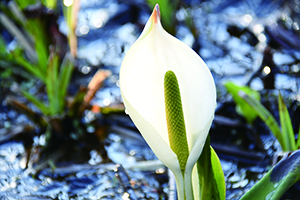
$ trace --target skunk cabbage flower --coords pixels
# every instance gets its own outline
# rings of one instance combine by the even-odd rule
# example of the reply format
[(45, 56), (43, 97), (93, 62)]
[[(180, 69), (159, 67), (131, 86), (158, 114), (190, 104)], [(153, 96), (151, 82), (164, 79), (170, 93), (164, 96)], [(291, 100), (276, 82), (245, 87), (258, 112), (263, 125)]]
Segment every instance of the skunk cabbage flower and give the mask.
[[(120, 72), (120, 85), (122, 98), (127, 112), (154, 153), (175, 175), (177, 186), (179, 199), (193, 199), (188, 197), (188, 193), (192, 194), (191, 177), (192, 170), (201, 153), (203, 147), (214, 116), (214, 112), (216, 105), (216, 93), (213, 78), (208, 68), (201, 58), (189, 47), (185, 44), (169, 34), (163, 28), (160, 21), (160, 13), (158, 5), (156, 5), (141, 35), (128, 51), (123, 61)], [(179, 116), (181, 123), (176, 127), (183, 130), (179, 135), (184, 135), (176, 139), (178, 134), (175, 129), (175, 144), (172, 140), (172, 126), (173, 122), (168, 121), (168, 107), (174, 107), (179, 109), (177, 116), (176, 109), (173, 113), (174, 119)], [(167, 103), (173, 99), (172, 95), (174, 95), (177, 103)], [(168, 86), (168, 81), (170, 81), (172, 86)], [(174, 89), (175, 93), (177, 94), (171, 94)], [(177, 152), (175, 148), (180, 148)], [(181, 157), (180, 152), (183, 152)]]

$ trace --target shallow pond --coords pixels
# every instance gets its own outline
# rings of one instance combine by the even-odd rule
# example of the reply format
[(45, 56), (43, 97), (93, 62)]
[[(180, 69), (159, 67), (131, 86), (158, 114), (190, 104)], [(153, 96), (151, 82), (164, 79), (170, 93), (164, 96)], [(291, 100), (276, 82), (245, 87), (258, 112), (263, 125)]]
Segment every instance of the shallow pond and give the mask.
[[(184, 6), (176, 12), (176, 36), (190, 46), (201, 55), (212, 72), (216, 82), (218, 95), (218, 104), (214, 121), (210, 132), (212, 144), (220, 158), (226, 181), (227, 199), (238, 199), (261, 178), (271, 168), (275, 155), (280, 152), (279, 144), (261, 121), (256, 120), (253, 126), (248, 125), (235, 111), (235, 105), (223, 85), (227, 80), (242, 85), (248, 85), (261, 92), (263, 102), (270, 102), (269, 108), (278, 120), (276, 95), (279, 88), (289, 105), (299, 105), (299, 87), (300, 53), (299, 45), (300, 1), (276, 1), (250, 0), (240, 1), (234, 0), (226, 1), (212, 0), (214, 1), (187, 0), (182, 2)], [(13, 139), (0, 144), (0, 199), (170, 199), (174, 194), (174, 180), (166, 168), (159, 162), (138, 132), (129, 118), (124, 113), (114, 114), (107, 116), (86, 111), (84, 119), (85, 123), (96, 121), (107, 126), (107, 136), (103, 141), (107, 155), (111, 162), (104, 162), (97, 150), (90, 151), (88, 161), (79, 163), (73, 162), (48, 163), (37, 172), (32, 168), (26, 168), (26, 150), (24, 146), (26, 142)], [(70, 87), (70, 93), (74, 93), (80, 85), (87, 85), (98, 69), (105, 69), (111, 72), (104, 85), (96, 94), (91, 103), (103, 107), (122, 104), (119, 87), (118, 77), (121, 63), (126, 52), (138, 37), (151, 11), (144, 1), (98, 0), (81, 0), (76, 33), (78, 37), (78, 65)], [(1, 97), (0, 116), (0, 128), (6, 129), (17, 125), (32, 124), (25, 115), (20, 114), (6, 104)], [(197, 38), (185, 24), (186, 12), (193, 19)], [(298, 111), (295, 106), (289, 109), (295, 118), (295, 126), (299, 126)], [(60, 31), (66, 33), (66, 25), (62, 16), (58, 20)], [(44, 138), (35, 136), (33, 141), (36, 146), (43, 145)], [(293, 192), (299, 192), (296, 185)], [(93, 128), (87, 132), (94, 132)]]

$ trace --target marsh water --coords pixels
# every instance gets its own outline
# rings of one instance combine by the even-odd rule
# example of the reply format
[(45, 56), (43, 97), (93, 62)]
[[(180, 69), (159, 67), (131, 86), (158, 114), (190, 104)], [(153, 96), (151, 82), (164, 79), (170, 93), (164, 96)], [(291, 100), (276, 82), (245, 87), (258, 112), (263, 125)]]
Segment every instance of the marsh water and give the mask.
[[(279, 1), (249, 0), (210, 1), (184, 0), (181, 8), (176, 11), (176, 37), (192, 47), (206, 62), (213, 75), (217, 86), (218, 104), (216, 110), (216, 116), (210, 131), (211, 143), (220, 158), (225, 177), (227, 190), (226, 199), (238, 199), (261, 178), (273, 165), (281, 151), (280, 146), (263, 122), (258, 119), (250, 126), (235, 110), (235, 104), (223, 85), (228, 80), (240, 85), (247, 85), (260, 92), (263, 101), (278, 121), (277, 93), (281, 90), (292, 117), (293, 124), (299, 127), (299, 98), (300, 42), (300, 4), (299, 0)], [(102, 140), (110, 162), (105, 161), (97, 150), (89, 151), (83, 162), (70, 160), (56, 163), (48, 162), (37, 171), (33, 168), (26, 167), (26, 141), (13, 138), (0, 143), (0, 199), (169, 199), (174, 192), (174, 187), (170, 173), (158, 160), (138, 132), (129, 118), (125, 113), (116, 113), (108, 115), (86, 111), (83, 119), (86, 123), (95, 122), (106, 127), (106, 137)], [(78, 40), (78, 48), (77, 63), (70, 86), (70, 93), (74, 93), (80, 85), (87, 85), (98, 69), (110, 70), (111, 74), (92, 100), (91, 104), (107, 107), (122, 104), (118, 80), (121, 63), (126, 52), (138, 37), (151, 12), (151, 8), (142, 0), (81, 0), (76, 33)], [(21, 125), (34, 124), (26, 116), (5, 103), (5, 98), (1, 96), (0, 113), (0, 126), (2, 130)], [(187, 13), (193, 20), (197, 38), (185, 23)], [(68, 32), (62, 15), (58, 19), (59, 29), (63, 34)], [(46, 138), (34, 135), (33, 145), (38, 146), (44, 144)], [(300, 192), (297, 184), (292, 188), (291, 193)], [(87, 132), (93, 133), (93, 126)], [(9, 89), (14, 90), (14, 84)]]

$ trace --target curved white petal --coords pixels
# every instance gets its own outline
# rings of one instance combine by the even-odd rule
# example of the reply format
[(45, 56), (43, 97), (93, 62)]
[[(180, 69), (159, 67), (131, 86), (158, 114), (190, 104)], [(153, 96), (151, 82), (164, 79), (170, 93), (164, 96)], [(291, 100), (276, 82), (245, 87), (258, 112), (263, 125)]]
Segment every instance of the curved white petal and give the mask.
[[(184, 180), (185, 183), (189, 183), (193, 182), (193, 185), (190, 185), (186, 184), (185, 187), (187, 194), (193, 194), (194, 192), (194, 199), (199, 199), (197, 193), (195, 194), (196, 191), (193, 192), (193, 189), (192, 189), (195, 185), (199, 187), (199, 180), (197, 179), (195, 180), (194, 173), (192, 177), (193, 169), (198, 167), (196, 166), (195, 165), (195, 164), (199, 158), (205, 143), (207, 135), (214, 117), (214, 113), (210, 118), (208, 122), (204, 128), (200, 133), (198, 139), (196, 140), (194, 145), (190, 152), (186, 166)], [(198, 182), (196, 183), (194, 183), (194, 181)]]
[(161, 136), (154, 128), (150, 123), (146, 121), (144, 117), (140, 115), (140, 114), (132, 105), (128, 100), (127, 101), (126, 95), (122, 94), (123, 101), (126, 107), (126, 112), (128, 112), (131, 118), (136, 126), (139, 130), (146, 141), (155, 154), (166, 166), (172, 170), (176, 170), (180, 169), (179, 163), (176, 155), (170, 148), (168, 144), (161, 138)]
[(190, 155), (187, 162), (187, 167), (185, 173), (185, 178), (191, 179), (192, 168), (200, 155), (212, 121), (216, 104), (216, 96), (215, 85), (211, 74), (208, 68), (201, 58), (189, 47), (177, 39), (166, 32), (162, 27), (159, 18), (159, 10), (155, 8), (141, 35), (127, 53), (122, 64), (120, 74), (120, 84), (122, 96), (127, 112), (146, 140), (149, 145), (160, 160), (168, 167), (172, 170), (175, 175), (176, 179), (182, 179), (182, 175), (178, 175), (180, 168), (176, 156), (170, 147), (168, 136), (165, 110), (164, 87), (164, 75), (169, 70), (174, 72), (178, 80), (180, 90)]
[(213, 114), (216, 103), (216, 94), (214, 82), (210, 72), (203, 60), (190, 48), (182, 42), (177, 39), (166, 32), (162, 27), (158, 19), (155, 24), (152, 16), (149, 20), (152, 24), (147, 26), (152, 28), (150, 31), (144, 31), (140, 39), (130, 48), (123, 61), (120, 74), (120, 83), (123, 94), (126, 95), (127, 100), (134, 106), (138, 113), (148, 121), (167, 143), (169, 143), (167, 131), (165, 115), (164, 94), (163, 82), (166, 71), (171, 70), (176, 74), (178, 80), (181, 93), (184, 115), (188, 137), (189, 146), (191, 150), (204, 127), (209, 123), (210, 119)]
[(186, 166), (187, 166), (186, 171), (191, 171), (194, 165), (194, 163), (196, 163), (201, 153), (206, 140), (206, 138), (208, 134), (210, 127), (214, 117), (214, 114), (211, 115), (213, 116), (210, 116), (208, 123), (205, 125), (203, 129), (200, 133), (198, 138), (196, 139), (194, 144), (190, 152)]
[[(134, 123), (137, 127), (148, 144), (158, 158), (160, 160), (173, 172), (176, 179), (177, 186), (179, 191), (179, 195), (183, 195), (184, 193), (184, 182), (179, 163), (176, 155), (171, 149), (167, 143), (163, 140), (158, 132), (140, 115), (126, 98), (126, 95), (124, 95), (121, 90), (123, 101), (126, 107), (126, 111), (130, 116)], [(182, 199), (184, 198), (179, 198)]]

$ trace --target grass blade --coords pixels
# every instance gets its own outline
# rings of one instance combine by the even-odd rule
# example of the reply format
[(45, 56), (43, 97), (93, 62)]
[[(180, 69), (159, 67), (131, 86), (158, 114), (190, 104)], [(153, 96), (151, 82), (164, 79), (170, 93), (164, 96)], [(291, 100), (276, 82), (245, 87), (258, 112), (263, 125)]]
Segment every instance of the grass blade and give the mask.
[(289, 113), (281, 95), (280, 91), (279, 93), (278, 98), (278, 103), (280, 120), (282, 131), (283, 140), (284, 140), (286, 146), (286, 150), (288, 151), (292, 151), (296, 150), (295, 138), (291, 120), (289, 114)]
[(28, 72), (32, 74), (41, 80), (45, 83), (45, 79), (46, 80), (44, 75), (36, 65), (32, 64), (26, 60), (23, 56), (19, 50), (11, 52), (16, 63), (21, 66), (25, 68)]
[(296, 145), (296, 148), (299, 149), (300, 147), (300, 126), (299, 128), (298, 137)]
[(239, 95), (242, 98), (253, 108), (252, 112), (256, 112), (261, 119), (263, 121), (264, 121), (267, 126), (275, 136), (280, 144), (282, 148), (283, 151), (287, 151), (287, 150), (280, 128), (278, 124), (270, 112), (256, 99), (246, 94), (245, 92), (241, 91), (240, 90)]
[(47, 71), (47, 77), (46, 82), (47, 92), (48, 96), (49, 104), (50, 115), (59, 114), (60, 112), (59, 102), (60, 100), (58, 95), (59, 89), (57, 85), (58, 85), (58, 72), (59, 58), (57, 55), (53, 55), (50, 59), (48, 64)]
[(57, 6), (57, 0), (42, 0), (43, 3), (47, 8), (52, 9), (54, 10)]
[(230, 92), (237, 106), (236, 107), (236, 111), (246, 119), (248, 123), (252, 124), (253, 122), (257, 117), (258, 116), (256, 112), (252, 112), (253, 108), (242, 98), (239, 95), (239, 91), (242, 91), (253, 98), (258, 99), (256, 100), (260, 101), (260, 94), (256, 91), (253, 90), (248, 87), (244, 86), (238, 86), (231, 82), (228, 82), (224, 84), (224, 85), (229, 93)]
[(34, 0), (25, 0), (27, 1), (21, 0), (15, 0), (18, 5), (20, 8), (21, 9), (23, 10), (24, 9), (28, 6), (36, 3), (36, 1)]
[[(43, 117), (43, 116), (33, 111), (29, 108), (28, 108), (27, 104), (20, 101), (17, 98), (9, 97), (4, 101), (6, 101), (8, 105), (10, 105), (19, 111), (23, 113), (28, 117), (35, 123), (39, 125), (41, 128), (45, 128), (47, 125), (47, 123)], [(39, 103), (41, 103), (40, 101)]]
[(31, 102), (45, 115), (48, 115), (49, 114), (49, 110), (47, 106), (45, 106), (43, 102), (42, 102), (32, 95), (26, 91), (25, 90), (21, 90), (22, 94)]
[(34, 45), (38, 63), (39, 64), (38, 67), (39, 67), (41, 72), (46, 76), (48, 59), (49, 55), (48, 46), (49, 46), (48, 41), (49, 40), (45, 31), (45, 28), (38, 18), (27, 19), (25, 26), (24, 27), (27, 32), (30, 33), (30, 34), (34, 41)]
[[(221, 164), (217, 155), (213, 149), (210, 145), (210, 136), (208, 135), (204, 146), (201, 154), (197, 162), (197, 169), (200, 189), (199, 199), (204, 200), (212, 200), (210, 199), (219, 200), (225, 200), (226, 194), (226, 189), (224, 176)], [(194, 189), (196, 188), (195, 186)]]
[(0, 22), (7, 30), (13, 36), (17, 38), (20, 43), (26, 51), (31, 59), (31, 61), (36, 61), (36, 55), (34, 50), (30, 43), (28, 42), (28, 38), (25, 37), (25, 36), (19, 29), (4, 13), (0, 13)]
[(66, 55), (61, 65), (58, 81), (58, 97), (60, 100), (60, 108), (63, 109), (64, 105), (64, 101), (67, 91), (68, 86), (71, 78), (74, 67), (73, 62), (72, 56), (70, 54), (66, 54)]

